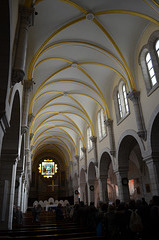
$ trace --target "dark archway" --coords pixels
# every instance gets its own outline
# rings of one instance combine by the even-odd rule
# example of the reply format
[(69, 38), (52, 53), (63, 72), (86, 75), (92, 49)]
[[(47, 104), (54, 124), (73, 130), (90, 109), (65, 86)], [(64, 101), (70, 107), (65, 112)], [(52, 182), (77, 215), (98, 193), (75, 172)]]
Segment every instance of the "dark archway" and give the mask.
[(98, 183), (97, 185), (96, 171), (95, 166), (93, 162), (90, 162), (88, 169), (88, 202), (91, 203), (89, 202), (94, 202), (95, 204), (95, 206), (98, 200), (97, 197), (98, 199), (99, 192)]
[(82, 168), (80, 174), (80, 201), (82, 201), (86, 204), (88, 201), (88, 193), (86, 189), (87, 189), (86, 176), (85, 170)]
[(10, 121), (10, 126), (7, 130), (4, 136), (3, 140), (1, 156), (0, 163), (0, 179), (3, 183), (2, 187), (1, 192), (5, 193), (4, 194), (0, 196), (0, 204), (2, 204), (0, 209), (2, 209), (1, 214), (1, 216), (3, 220), (3, 227), (7, 229), (11, 229), (12, 227), (12, 221), (13, 207), (14, 201), (15, 187), (16, 175), (17, 165), (19, 158), (18, 154), (19, 152), (20, 129), (20, 100), (19, 93), (20, 92), (16, 91), (13, 102)]
[(0, 87), (1, 85), (0, 90), (0, 113), (5, 112), (6, 104), (6, 100), (8, 85), (9, 80), (10, 76), (10, 15), (9, 2), (8, 0), (4, 0), (2, 1), (1, 2), (1, 9), (4, 9), (1, 11), (0, 18), (0, 27), (1, 31), (0, 40), (0, 63), (1, 61), (0, 68)]
[[(137, 141), (134, 136), (128, 135), (122, 139), (122, 140), (119, 147), (118, 158), (118, 169), (119, 173), (121, 176), (121, 180), (122, 184), (121, 185), (118, 181), (119, 192), (119, 196), (120, 196), (121, 190), (122, 188), (125, 195), (125, 199), (132, 198), (136, 200), (137, 199), (144, 197), (148, 200), (150, 199), (150, 193), (147, 189), (146, 187), (149, 183), (150, 182), (149, 177), (147, 166), (143, 160), (140, 147), (138, 142)], [(127, 178), (128, 180), (128, 185), (123, 184), (123, 180), (123, 179)], [(128, 187), (128, 191), (126, 191), (126, 187)], [(129, 198), (128, 195), (126, 198), (126, 194), (129, 194)]]

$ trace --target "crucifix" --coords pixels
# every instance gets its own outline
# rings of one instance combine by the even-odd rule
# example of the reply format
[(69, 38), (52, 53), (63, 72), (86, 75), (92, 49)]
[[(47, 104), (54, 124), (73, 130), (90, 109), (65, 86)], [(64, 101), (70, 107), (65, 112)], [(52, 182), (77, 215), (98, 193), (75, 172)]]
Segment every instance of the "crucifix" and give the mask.
[(54, 187), (56, 186), (60, 186), (59, 185), (55, 185), (54, 182), (54, 180), (52, 180), (52, 184), (47, 186), (51, 186), (52, 187), (52, 191), (54, 191)]

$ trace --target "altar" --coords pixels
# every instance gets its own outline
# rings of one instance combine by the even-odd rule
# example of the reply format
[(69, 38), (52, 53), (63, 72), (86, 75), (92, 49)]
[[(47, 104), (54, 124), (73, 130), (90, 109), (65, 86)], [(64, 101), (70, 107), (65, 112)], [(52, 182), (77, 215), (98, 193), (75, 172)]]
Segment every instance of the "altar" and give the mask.
[(51, 205), (46, 205), (45, 210), (46, 211), (48, 211), (50, 209), (56, 209), (58, 205), (59, 204), (49, 204)]

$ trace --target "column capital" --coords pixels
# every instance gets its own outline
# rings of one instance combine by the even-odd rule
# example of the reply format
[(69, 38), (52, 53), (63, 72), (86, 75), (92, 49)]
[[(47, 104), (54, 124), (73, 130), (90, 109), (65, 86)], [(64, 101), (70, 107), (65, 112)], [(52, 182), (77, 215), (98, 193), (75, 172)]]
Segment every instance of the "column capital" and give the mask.
[(79, 159), (79, 155), (75, 155), (74, 157), (77, 161), (78, 163)]
[(21, 82), (23, 79), (25, 75), (25, 72), (21, 69), (13, 69), (12, 72), (12, 84), (13, 86), (17, 83)]
[(97, 137), (95, 136), (91, 136), (90, 139), (93, 143), (96, 143), (97, 141)]
[(113, 124), (113, 120), (109, 119), (105, 119), (107, 120), (104, 120), (105, 125), (108, 127), (112, 126)]
[(158, 153), (154, 154), (156, 153), (151, 153), (153, 154), (150, 154), (144, 157), (144, 159), (143, 159), (146, 163), (147, 164), (151, 163), (152, 162), (158, 162), (159, 156), (159, 154)]
[(21, 135), (25, 134), (28, 129), (28, 126), (21, 126)]
[(133, 102), (139, 99), (140, 96), (140, 92), (139, 91), (135, 91), (134, 88), (132, 91), (127, 94), (127, 97)]
[(81, 148), (81, 149), (83, 153), (87, 153), (86, 152), (87, 149), (84, 147)]
[(20, 6), (19, 8), (20, 18), (21, 16), (21, 21), (23, 22), (29, 27), (34, 25), (34, 21), (35, 9), (33, 8), (28, 8), (24, 6)]

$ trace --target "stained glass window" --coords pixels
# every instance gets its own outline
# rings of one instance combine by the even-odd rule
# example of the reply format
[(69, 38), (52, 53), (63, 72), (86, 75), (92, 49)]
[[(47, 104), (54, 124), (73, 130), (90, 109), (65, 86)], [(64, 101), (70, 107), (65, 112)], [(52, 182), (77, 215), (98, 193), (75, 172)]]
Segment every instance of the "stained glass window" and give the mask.
[(56, 163), (52, 160), (46, 159), (48, 160), (44, 160), (40, 165), (39, 163), (39, 174), (40, 172), (43, 177), (48, 177), (46, 178), (52, 177), (56, 172), (57, 174), (57, 164), (54, 164)]

